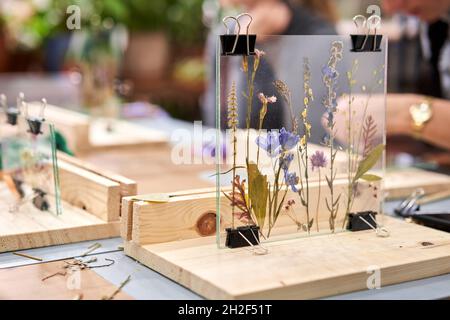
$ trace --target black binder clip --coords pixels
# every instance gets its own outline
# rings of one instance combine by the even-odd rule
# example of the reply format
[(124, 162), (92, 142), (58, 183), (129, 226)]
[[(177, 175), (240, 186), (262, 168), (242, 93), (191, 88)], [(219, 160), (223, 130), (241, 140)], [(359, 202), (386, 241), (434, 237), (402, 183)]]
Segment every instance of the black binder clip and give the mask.
[(226, 229), (227, 236), (225, 246), (232, 249), (251, 246), (255, 255), (264, 255), (268, 253), (268, 249), (262, 246), (260, 242), (259, 236), (260, 230), (259, 226), (253, 225), (247, 226), (241, 226), (234, 229), (230, 228)]
[(371, 211), (365, 211), (367, 212), (350, 213), (348, 216), (348, 221), (347, 230), (352, 231), (362, 231), (371, 229), (370, 225), (364, 222), (364, 220), (368, 221), (372, 221), (371, 216), (374, 216), (378, 213)]
[[(381, 50), (382, 35), (376, 33), (381, 24), (381, 17), (377, 15), (371, 15), (368, 19), (361, 15), (357, 15), (352, 19), (358, 29), (358, 34), (354, 34), (350, 35), (352, 43), (352, 52), (380, 52)], [(367, 29), (366, 34), (361, 34), (359, 31), (365, 29), (363, 28)], [(371, 32), (372, 28), (374, 30), (374, 34), (372, 36)]]
[(350, 213), (348, 216), (348, 221), (347, 230), (354, 232), (368, 230), (373, 229), (378, 237), (389, 237), (390, 235), (389, 231), (386, 228), (379, 225), (375, 218), (377, 213), (373, 211), (364, 211), (366, 212)]
[[(256, 34), (249, 34), (249, 28), (251, 23), (253, 19), (250, 14), (246, 13), (242, 13), (236, 17), (228, 16), (223, 19), (223, 23), (226, 29), (226, 34), (220, 36), (221, 46), (221, 55), (225, 56), (246, 55), (246, 56), (255, 55)], [(241, 28), (240, 19), (245, 16), (249, 17), (249, 21), (246, 28), (246, 35), (240, 35)], [(235, 34), (231, 34), (229, 26), (227, 25), (227, 21), (231, 19), (235, 21)]]
[(46, 197), (46, 192), (40, 189), (36, 188), (33, 189), (34, 193), (34, 196), (32, 200), (33, 205), (38, 209), (41, 211), (48, 211), (50, 207), (49, 203)]
[(17, 125), (18, 119), (18, 117), (20, 113), (19, 107), (8, 107), (7, 104), (7, 100), (6, 96), (4, 94), (0, 95), (0, 104), (6, 115), (6, 123), (7, 123), (13, 126)]
[(46, 99), (42, 99), (41, 106), (41, 108), (38, 116), (28, 116), (28, 106), (27, 104), (26, 111), (26, 117), (29, 128), (28, 132), (32, 133), (34, 135), (38, 135), (43, 133), (41, 130), (43, 122), (45, 121), (44, 116), (44, 112), (47, 105), (47, 103)]
[(235, 228), (236, 229), (228, 228), (226, 230), (227, 234), (226, 243), (225, 245), (230, 248), (238, 248), (256, 245), (259, 245), (259, 227), (255, 225), (249, 226), (243, 226)]

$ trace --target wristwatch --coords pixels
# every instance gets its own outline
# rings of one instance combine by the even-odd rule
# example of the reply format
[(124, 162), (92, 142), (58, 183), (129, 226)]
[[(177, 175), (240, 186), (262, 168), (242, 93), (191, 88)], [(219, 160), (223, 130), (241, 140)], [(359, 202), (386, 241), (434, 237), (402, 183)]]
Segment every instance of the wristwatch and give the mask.
[(421, 139), (422, 133), (425, 126), (427, 122), (431, 120), (433, 114), (432, 109), (432, 101), (429, 97), (422, 102), (423, 103), (411, 105), (410, 109), (409, 109), (412, 120), (413, 136), (417, 139)]

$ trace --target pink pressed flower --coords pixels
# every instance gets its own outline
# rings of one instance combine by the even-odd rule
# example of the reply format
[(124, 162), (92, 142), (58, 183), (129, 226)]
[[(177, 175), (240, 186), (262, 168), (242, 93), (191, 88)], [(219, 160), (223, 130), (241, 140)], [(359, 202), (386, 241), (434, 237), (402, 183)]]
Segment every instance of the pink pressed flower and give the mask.
[(269, 97), (267, 99), (268, 103), (275, 103), (277, 102), (277, 98), (274, 96)]
[(257, 57), (258, 58), (259, 58), (263, 57), (266, 53), (264, 51), (257, 49), (255, 49), (255, 53)]
[(267, 99), (263, 93), (259, 93), (258, 96), (259, 100), (263, 103), (267, 103)]
[(264, 93), (259, 93), (258, 96), (259, 100), (264, 104), (273, 104), (273, 103), (277, 102), (277, 98), (274, 96), (268, 97), (263, 94)]
[(327, 166), (327, 161), (328, 163), (326, 156), (325, 156), (323, 151), (316, 151), (310, 158), (311, 163), (312, 167), (312, 170), (317, 169), (323, 168)]

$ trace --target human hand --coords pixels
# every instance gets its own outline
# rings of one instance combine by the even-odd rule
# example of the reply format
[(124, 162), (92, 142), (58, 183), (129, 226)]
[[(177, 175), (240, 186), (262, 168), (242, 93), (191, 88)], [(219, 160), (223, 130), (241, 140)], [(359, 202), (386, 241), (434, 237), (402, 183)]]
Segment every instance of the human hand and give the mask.
[[(362, 119), (363, 115), (368, 116), (370, 115), (379, 128), (375, 139), (381, 139), (384, 128), (381, 127), (385, 122), (386, 132), (388, 136), (406, 135), (410, 136), (412, 134), (411, 127), (411, 120), (409, 112), (410, 106), (421, 102), (424, 100), (423, 96), (412, 94), (389, 94), (387, 95), (379, 94), (371, 96), (367, 109), (364, 114), (365, 105), (367, 102), (367, 95), (353, 95), (354, 99), (352, 103), (352, 109), (354, 113), (351, 118), (352, 123), (358, 127), (366, 120)], [(348, 131), (349, 113), (348, 115), (349, 105), (348, 96), (338, 99), (337, 111), (335, 115), (336, 126), (335, 127), (336, 138), (346, 146), (348, 139)], [(326, 126), (326, 119), (323, 119), (323, 125)]]

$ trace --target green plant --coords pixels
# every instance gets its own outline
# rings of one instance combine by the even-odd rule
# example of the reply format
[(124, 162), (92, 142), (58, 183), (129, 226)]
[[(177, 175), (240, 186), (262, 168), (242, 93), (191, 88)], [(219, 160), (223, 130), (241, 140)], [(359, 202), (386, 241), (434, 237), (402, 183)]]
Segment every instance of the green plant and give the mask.
[(3, 21), (17, 43), (18, 47), (29, 49), (39, 48), (49, 36), (69, 31), (66, 26), (66, 21), (69, 16), (66, 12), (69, 6), (74, 5), (80, 8), (82, 30), (94, 30), (103, 27), (110, 27), (116, 24), (122, 24), (132, 31), (165, 31), (173, 41), (185, 44), (200, 43), (204, 40), (205, 30), (202, 20), (202, 6), (203, 0), (119, 0), (49, 0), (45, 5), (37, 6), (34, 2), (27, 0), (26, 3), (29, 8), (30, 14), (25, 17), (21, 17), (21, 13), (13, 12), (0, 12), (0, 27)]
[(200, 43), (204, 40), (205, 34), (205, 28), (202, 22), (202, 8), (203, 0), (144, 0), (127, 0), (127, 5), (128, 13), (126, 19), (122, 21), (131, 31), (165, 31), (173, 41), (180, 43)]

